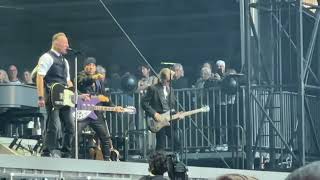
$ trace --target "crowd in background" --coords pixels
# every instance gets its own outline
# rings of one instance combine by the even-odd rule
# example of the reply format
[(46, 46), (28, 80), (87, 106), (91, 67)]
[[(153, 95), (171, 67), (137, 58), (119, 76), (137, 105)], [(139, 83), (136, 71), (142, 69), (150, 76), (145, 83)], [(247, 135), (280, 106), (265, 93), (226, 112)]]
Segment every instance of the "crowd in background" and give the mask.
[[(207, 62), (203, 63), (199, 69), (197, 74), (193, 74), (185, 75), (185, 73), (183, 65), (178, 63), (173, 65), (172, 68), (175, 73), (175, 79), (173, 82), (173, 86), (175, 89), (190, 88), (203, 88), (206, 81), (211, 80), (221, 80), (226, 73), (235, 73), (235, 70), (231, 69), (232, 68), (226, 69), (225, 61), (219, 60), (215, 62)], [(157, 74), (151, 71), (147, 65), (140, 65), (136, 68), (136, 72), (124, 72), (121, 74), (120, 70), (117, 65), (112, 66), (112, 71), (108, 73), (102, 65), (98, 65), (97, 70), (106, 75), (105, 81), (106, 85), (110, 91), (116, 92), (121, 91), (121, 81), (122, 77), (130, 74), (135, 76), (138, 80), (138, 86), (136, 92), (143, 92), (149, 86), (157, 82)], [(35, 83), (32, 78), (32, 70), (27, 70), (26, 68), (21, 74), (21, 69), (25, 69), (22, 67), (18, 67), (17, 65), (10, 65), (5, 69), (0, 69), (0, 83), (19, 84), (27, 84), (31, 85)]]
[(24, 70), (22, 75), (20, 79), (19, 75), (19, 71), (17, 66), (15, 65), (11, 65), (7, 68), (7, 72), (5, 69), (0, 69), (0, 83), (20, 84), (33, 84), (33, 82), (31, 76), (31, 72), (28, 70)]

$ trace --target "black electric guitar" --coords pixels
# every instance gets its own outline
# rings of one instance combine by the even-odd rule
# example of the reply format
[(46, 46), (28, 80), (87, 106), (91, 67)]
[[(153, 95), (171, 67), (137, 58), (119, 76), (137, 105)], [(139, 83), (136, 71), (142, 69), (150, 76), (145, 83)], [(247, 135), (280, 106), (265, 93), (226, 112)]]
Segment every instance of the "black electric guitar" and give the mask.
[(208, 112), (210, 111), (210, 107), (208, 106), (206, 106), (201, 108), (189, 111), (184, 112), (180, 112), (176, 114), (173, 114), (171, 120), (170, 117), (170, 111), (167, 111), (167, 112), (160, 115), (161, 116), (160, 120), (157, 121), (152, 118), (151, 117), (148, 121), (149, 124), (148, 125), (150, 131), (155, 133), (162, 129), (163, 127), (171, 125), (170, 124), (169, 122), (173, 120), (178, 120), (179, 118), (179, 117), (183, 116), (183, 117), (192, 115), (197, 113), (204, 112)]

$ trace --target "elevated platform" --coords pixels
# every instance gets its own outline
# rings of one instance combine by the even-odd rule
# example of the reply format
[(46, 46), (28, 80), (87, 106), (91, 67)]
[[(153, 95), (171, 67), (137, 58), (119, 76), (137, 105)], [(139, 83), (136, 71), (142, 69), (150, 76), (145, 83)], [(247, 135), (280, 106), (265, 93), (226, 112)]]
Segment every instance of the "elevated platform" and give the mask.
[[(30, 179), (40, 178), (53, 179), (98, 179), (138, 179), (143, 176), (148, 174), (148, 163), (118, 162), (109, 162), (93, 160), (82, 160), (58, 158), (51, 158), (31, 156), (5, 155), (0, 155), (0, 177), (4, 178), (13, 179), (23, 178)], [(240, 170), (216, 168), (210, 168), (194, 167), (188, 166), (188, 173), (189, 179), (214, 179), (221, 175), (229, 173), (238, 173), (253, 176), (259, 178), (259, 180), (271, 180), (269, 179), (281, 180), (286, 178), (289, 173), (258, 171)]]

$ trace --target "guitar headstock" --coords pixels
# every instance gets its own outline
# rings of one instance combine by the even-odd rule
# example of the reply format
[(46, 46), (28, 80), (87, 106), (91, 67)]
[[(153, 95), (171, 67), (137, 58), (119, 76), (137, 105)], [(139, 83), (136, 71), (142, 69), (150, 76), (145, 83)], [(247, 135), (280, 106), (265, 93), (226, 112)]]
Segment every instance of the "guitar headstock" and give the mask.
[(103, 95), (99, 95), (98, 98), (100, 102), (109, 102), (110, 101), (109, 97)]
[(210, 111), (210, 107), (208, 106), (209, 105), (205, 106), (201, 108), (200, 108), (202, 112), (209, 112)]
[(136, 114), (136, 108), (133, 106), (126, 106), (128, 107), (124, 108), (124, 112), (128, 113), (129, 114)]

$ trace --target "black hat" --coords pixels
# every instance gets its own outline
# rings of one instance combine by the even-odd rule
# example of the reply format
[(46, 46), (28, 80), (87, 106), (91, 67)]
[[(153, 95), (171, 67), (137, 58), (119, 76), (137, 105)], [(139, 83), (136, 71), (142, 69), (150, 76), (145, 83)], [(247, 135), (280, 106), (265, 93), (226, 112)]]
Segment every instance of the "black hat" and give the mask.
[(89, 57), (85, 59), (84, 62), (84, 66), (85, 66), (92, 63), (95, 64), (96, 64), (96, 59), (93, 57)]

